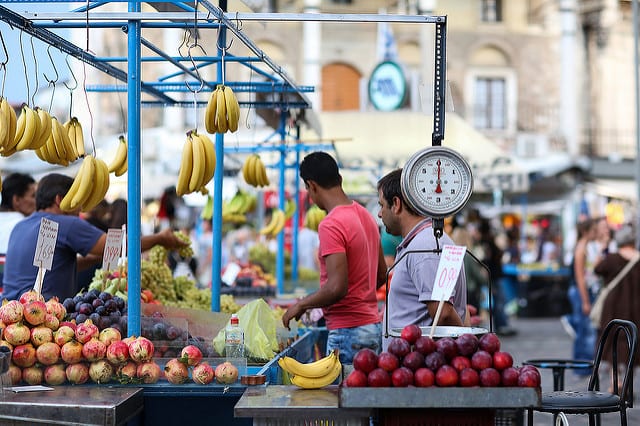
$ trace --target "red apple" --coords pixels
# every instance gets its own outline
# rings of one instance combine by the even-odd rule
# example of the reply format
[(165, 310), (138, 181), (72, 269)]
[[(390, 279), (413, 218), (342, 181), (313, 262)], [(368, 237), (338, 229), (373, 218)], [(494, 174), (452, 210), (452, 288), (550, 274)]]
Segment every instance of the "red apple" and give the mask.
[(486, 351), (492, 354), (495, 352), (500, 350), (500, 345), (501, 343), (498, 336), (494, 333), (488, 333), (479, 338), (479, 349)]
[(378, 361), (377, 366), (381, 368), (390, 373), (399, 368), (400, 366), (400, 362), (397, 356), (386, 351), (381, 353), (378, 357)]
[(471, 368), (471, 361), (468, 357), (460, 355), (457, 355), (459, 356), (455, 356), (450, 362), (450, 365), (456, 369), (456, 370), (461, 371), (465, 369), (466, 368)]
[(420, 336), (416, 341), (414, 345), (416, 351), (420, 352), (425, 356), (435, 351), (436, 351), (436, 346), (435, 342), (431, 337), (427, 336)]
[(450, 337), (443, 337), (443, 338), (436, 340), (436, 350), (444, 355), (447, 360), (450, 360), (455, 357), (458, 353), (458, 349), (456, 343), (454, 339)]
[(442, 366), (446, 364), (446, 359), (442, 353), (436, 351), (429, 354), (425, 357), (425, 366), (435, 372)]
[(518, 386), (519, 373), (517, 369), (513, 367), (509, 367), (501, 371), (501, 378), (502, 386), (507, 387), (513, 387)]
[(502, 351), (497, 351), (493, 353), (493, 367), (500, 371), (513, 366), (513, 359), (510, 353)]
[(435, 376), (434, 372), (430, 369), (425, 367), (422, 367), (414, 372), (414, 385), (417, 387), (429, 387), (434, 385), (435, 381)]
[(414, 384), (414, 375), (413, 371), (406, 367), (401, 367), (391, 373), (391, 381), (394, 387), (407, 387)]
[(483, 350), (480, 350), (472, 355), (471, 362), (472, 368), (473, 368), (479, 371), (492, 367), (493, 363), (493, 359), (490, 353)]
[(372, 350), (368, 348), (364, 348), (357, 352), (353, 359), (353, 364), (354, 368), (361, 371), (365, 373), (369, 373), (377, 367), (378, 355)]
[(459, 372), (459, 382), (460, 386), (465, 387), (471, 387), (478, 386), (480, 382), (480, 378), (478, 372), (472, 368), (466, 368)]
[(344, 384), (348, 387), (366, 387), (368, 382), (367, 374), (359, 370), (354, 369), (347, 377)]
[(443, 365), (436, 371), (435, 376), (435, 381), (438, 387), (450, 387), (458, 385), (458, 371), (454, 368), (449, 365)]
[(522, 372), (531, 370), (539, 373), (538, 369), (534, 366), (529, 364), (525, 364), (519, 368), (519, 372), (522, 373)]
[(402, 365), (410, 370), (415, 371), (419, 368), (424, 366), (425, 358), (421, 353), (416, 351), (412, 351), (405, 356), (402, 361)]
[(478, 348), (479, 341), (476, 335), (469, 333), (464, 333), (457, 337), (456, 342), (458, 353), (468, 357), (475, 353)]
[(387, 351), (395, 355), (401, 359), (410, 352), (411, 348), (408, 342), (402, 338), (393, 338), (389, 343)]
[(520, 372), (518, 379), (518, 383), (517, 383), (519, 387), (540, 387), (541, 383), (541, 377), (538, 371), (530, 370), (526, 370)]
[(501, 376), (499, 372), (495, 369), (491, 367), (484, 369), (479, 373), (481, 386), (486, 387), (496, 387), (500, 385), (501, 381)]
[(404, 327), (401, 332), (401, 337), (405, 340), (410, 344), (414, 344), (418, 338), (422, 336), (422, 332), (419, 326), (415, 324), (411, 324)]
[(369, 387), (387, 387), (391, 386), (391, 378), (388, 372), (381, 368), (376, 368), (368, 374), (368, 383)]

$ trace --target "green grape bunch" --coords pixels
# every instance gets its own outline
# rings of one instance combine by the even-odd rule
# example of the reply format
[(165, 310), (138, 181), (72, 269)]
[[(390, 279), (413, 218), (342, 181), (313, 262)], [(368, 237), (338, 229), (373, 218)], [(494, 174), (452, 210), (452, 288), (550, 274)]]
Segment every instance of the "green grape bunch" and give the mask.
[(178, 254), (183, 258), (188, 258), (193, 257), (194, 253), (189, 236), (181, 231), (175, 230), (174, 234), (177, 238), (183, 242), (188, 243), (188, 245), (181, 247), (177, 250)]

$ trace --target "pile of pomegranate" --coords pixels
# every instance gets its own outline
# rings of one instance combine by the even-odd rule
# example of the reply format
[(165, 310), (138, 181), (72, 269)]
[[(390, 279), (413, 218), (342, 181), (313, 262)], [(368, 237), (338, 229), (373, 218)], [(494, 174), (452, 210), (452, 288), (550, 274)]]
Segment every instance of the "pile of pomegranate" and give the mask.
[(74, 321), (65, 321), (66, 311), (64, 305), (54, 298), (47, 301), (38, 293), (31, 291), (22, 295), (19, 300), (5, 301), (0, 308), (0, 326), (2, 330), (0, 346), (5, 346), (12, 350), (9, 374), (13, 385), (24, 383), (31, 385), (44, 384), (52, 385), (71, 384), (82, 384), (90, 381), (99, 384), (117, 381), (121, 383), (152, 384), (163, 378), (172, 383), (185, 383), (192, 377), (193, 382), (201, 384), (211, 383), (215, 377), (222, 384), (234, 383), (239, 376), (236, 366), (220, 364), (214, 369), (206, 362), (202, 361), (203, 355), (198, 346), (188, 345), (181, 350), (180, 357), (169, 360), (162, 368), (154, 358), (154, 343), (142, 335), (123, 338), (118, 328), (108, 327), (101, 330), (90, 318), (79, 324)]
[(479, 337), (471, 333), (462, 334), (456, 338), (446, 337), (435, 339), (422, 335), (421, 329), (416, 325), (408, 325), (402, 329), (400, 337), (393, 338), (389, 343), (387, 350), (378, 355), (371, 349), (360, 349), (353, 358), (353, 369), (342, 385), (349, 387), (432, 387), (541, 387), (541, 376), (536, 367), (528, 365), (515, 367), (510, 353), (500, 350), (501, 344), (499, 337), (493, 333), (487, 333)]

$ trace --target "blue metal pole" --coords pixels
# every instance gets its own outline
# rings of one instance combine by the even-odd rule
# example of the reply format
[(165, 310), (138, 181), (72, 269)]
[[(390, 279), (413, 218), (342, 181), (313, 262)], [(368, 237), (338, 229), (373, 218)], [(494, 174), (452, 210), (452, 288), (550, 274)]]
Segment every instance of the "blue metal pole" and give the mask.
[[(128, 180), (127, 184), (128, 198), (127, 220), (128, 274), (128, 336), (140, 335), (141, 325), (141, 301), (140, 297), (141, 287), (141, 179), (140, 146), (141, 132), (140, 128), (141, 86), (141, 67), (140, 62), (141, 52), (140, 41), (141, 31), (139, 21), (132, 20), (128, 21), (128, 73), (127, 77), (128, 97), (127, 123), (128, 153)], [(140, 3), (136, 1), (128, 1), (129, 12), (140, 12)]]
[[(285, 164), (286, 151), (285, 142), (286, 133), (285, 128), (286, 112), (282, 111), (280, 115), (280, 122), (279, 129), (281, 138), (280, 147), (281, 148), (279, 164), (279, 184), (278, 201), (280, 210), (284, 210), (285, 200), (285, 175), (286, 171)], [(283, 230), (277, 237), (277, 241), (278, 249), (276, 257), (276, 277), (278, 294), (284, 293), (284, 277), (285, 231)]]
[(300, 207), (299, 203), (300, 199), (299, 176), (298, 178), (300, 159), (300, 126), (297, 124), (296, 131), (295, 160), (293, 168), (294, 172), (294, 191), (293, 195), (295, 202), (296, 209), (292, 221), (292, 249), (291, 260), (292, 264), (291, 271), (291, 278), (294, 283), (298, 281), (299, 274), (298, 270), (299, 254), (299, 245), (298, 240), (300, 221)]

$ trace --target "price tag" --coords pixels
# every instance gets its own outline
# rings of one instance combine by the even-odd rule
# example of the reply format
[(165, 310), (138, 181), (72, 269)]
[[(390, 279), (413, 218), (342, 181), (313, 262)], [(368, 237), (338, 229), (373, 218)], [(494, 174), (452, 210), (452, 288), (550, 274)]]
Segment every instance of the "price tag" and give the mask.
[(41, 220), (34, 258), (33, 265), (37, 267), (46, 269), (47, 270), (51, 270), (58, 232), (58, 223), (45, 218), (42, 218)]
[(103, 256), (102, 268), (106, 271), (112, 271), (116, 269), (118, 265), (118, 261), (120, 257), (122, 248), (122, 244), (123, 230), (115, 228), (108, 229)]
[(448, 300), (452, 293), (459, 275), (466, 250), (466, 246), (444, 245), (438, 267), (431, 300)]

